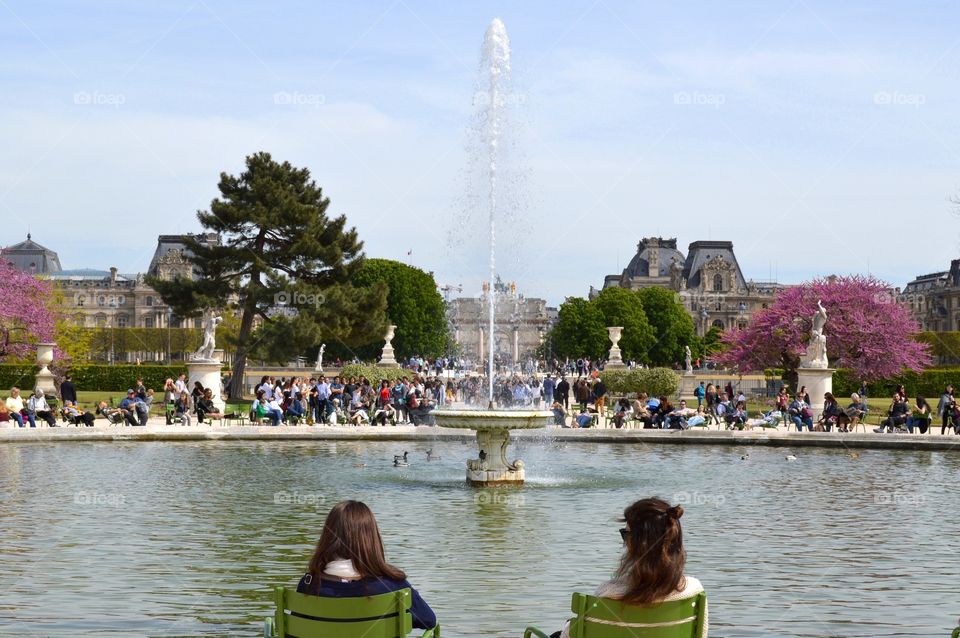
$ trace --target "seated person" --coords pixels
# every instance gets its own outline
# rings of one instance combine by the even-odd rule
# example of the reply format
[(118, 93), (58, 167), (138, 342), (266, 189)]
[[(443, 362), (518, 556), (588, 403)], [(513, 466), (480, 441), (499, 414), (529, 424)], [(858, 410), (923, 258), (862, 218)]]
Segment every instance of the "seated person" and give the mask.
[(173, 419), (179, 419), (182, 424), (186, 426), (191, 426), (190, 405), (190, 396), (184, 389), (174, 402)]
[(850, 432), (852, 428), (866, 416), (867, 410), (866, 404), (862, 402), (860, 395), (852, 392), (850, 405), (842, 411), (837, 420), (840, 432)]
[(397, 411), (389, 401), (385, 402), (381, 402), (381, 407), (376, 410), (373, 419), (373, 425), (378, 425), (386, 426), (388, 419), (392, 425), (396, 425), (397, 417)]
[(435, 408), (435, 403), (427, 399), (422, 398), (420, 391), (411, 391), (407, 398), (407, 410), (411, 421), (415, 426), (420, 425), (430, 425), (434, 423), (433, 417), (429, 414)]
[(631, 417), (633, 413), (633, 410), (628, 399), (622, 398), (617, 401), (614, 407), (613, 418), (614, 424), (617, 429), (622, 428), (625, 421)]
[(837, 401), (831, 392), (824, 393), (824, 402), (823, 409), (819, 418), (817, 424), (819, 430), (828, 432), (832, 431), (833, 426), (838, 425), (840, 416), (842, 412)]
[[(124, 423), (126, 416), (119, 408), (114, 408), (109, 406), (106, 401), (100, 401), (97, 406), (95, 414), (102, 415), (112, 424), (118, 425)], [(136, 421), (130, 424), (132, 425), (136, 425)]]
[(213, 402), (213, 395), (212, 390), (208, 388), (204, 392), (203, 397), (197, 401), (196, 410), (198, 418), (198, 423), (202, 424), (205, 417), (209, 417), (211, 420), (223, 418), (223, 414), (219, 412)]
[(367, 403), (361, 395), (360, 391), (358, 390), (354, 392), (354, 397), (351, 401), (351, 406), (350, 423), (354, 425), (359, 425), (370, 422)]
[(674, 407), (667, 397), (660, 397), (658, 401), (658, 407), (655, 412), (653, 421), (656, 428), (665, 428), (669, 427), (669, 415), (674, 411)]
[(653, 417), (648, 405), (648, 395), (642, 392), (637, 394), (637, 396), (633, 403), (634, 418), (642, 423), (645, 430), (653, 427)]
[(725, 412), (725, 422), (728, 427), (734, 429), (743, 430), (745, 426), (748, 416), (745, 402), (740, 401), (736, 403), (732, 410)]
[(892, 404), (889, 409), (887, 418), (882, 421), (879, 428), (874, 429), (875, 433), (898, 432), (904, 432), (908, 416), (910, 409), (906, 399), (898, 393), (893, 396)]
[(305, 418), (306, 414), (302, 400), (303, 398), (302, 393), (296, 393), (295, 397), (290, 400), (286, 409), (285, 416), (286, 418), (299, 420)]
[(777, 427), (782, 420), (782, 412), (777, 408), (775, 408), (763, 414), (760, 418), (748, 419), (745, 424), (747, 429), (751, 429), (754, 427)]
[(575, 419), (575, 423), (574, 427), (581, 428), (588, 428), (592, 426), (593, 420), (593, 415), (585, 408), (580, 410), (580, 412)]
[(666, 421), (666, 427), (670, 429), (687, 429), (688, 426), (687, 419), (696, 415), (697, 411), (688, 407), (685, 400), (681, 400), (678, 407), (670, 412), (667, 416)]
[(335, 398), (328, 402), (328, 409), (327, 420), (330, 425), (336, 425), (339, 423), (345, 423), (347, 419), (341, 407), (339, 398)]
[(43, 390), (37, 388), (34, 395), (29, 398), (25, 409), (31, 422), (31, 428), (35, 424), (34, 418), (44, 419), (50, 427), (56, 427), (56, 420), (53, 411), (47, 402)]
[(697, 408), (694, 415), (687, 419), (687, 424), (688, 428), (698, 426), (705, 425), (707, 415), (705, 403), (700, 403)]
[[(0, 422), (5, 424), (11, 422), (10, 412), (7, 407), (5, 402), (0, 402)], [(9, 427), (4, 425), (3, 427)]]
[(908, 432), (913, 433), (915, 427), (920, 433), (925, 434), (928, 430), (931, 418), (931, 409), (924, 397), (918, 396), (915, 401), (913, 408), (913, 413), (908, 418), (906, 424)]
[(11, 388), (11, 395), (5, 401), (5, 406), (9, 413), (9, 417), (21, 427), (25, 426), (25, 419), (29, 419), (30, 427), (35, 427), (35, 422), (32, 416), (27, 415), (25, 409), (25, 404), (18, 387)]
[(342, 501), (334, 506), (329, 513), (307, 571), (298, 584), (297, 591), (302, 594), (341, 598), (358, 598), (387, 593), (409, 588), (411, 592), (411, 612), (413, 628), (428, 629), (435, 627), (437, 623), (435, 614), (419, 594), (406, 579), (405, 572), (385, 561), (382, 539), (374, 515), (364, 503), (356, 501)]
[(75, 402), (71, 401), (65, 401), (62, 411), (65, 419), (70, 423), (77, 425), (83, 424), (88, 427), (93, 427), (96, 416), (88, 411), (81, 411)]
[(807, 426), (809, 431), (813, 432), (812, 410), (798, 394), (790, 403), (788, 407), (788, 416), (795, 425), (798, 431), (803, 432), (803, 426)]
[(567, 412), (560, 401), (553, 401), (551, 408), (554, 420), (554, 425), (556, 425), (564, 428), (569, 427), (566, 423), (566, 416)]
[(147, 419), (145, 411), (143, 411), (137, 406), (145, 405), (137, 399), (134, 389), (128, 389), (126, 397), (120, 402), (119, 407), (127, 423), (132, 426), (145, 426)]
[[(648, 498), (637, 501), (625, 509), (623, 521), (626, 525), (619, 530), (625, 547), (615, 578), (600, 585), (593, 595), (599, 597), (622, 601), (627, 604), (639, 606), (653, 606), (659, 603), (689, 598), (704, 591), (703, 586), (696, 578), (684, 574), (685, 558), (680, 521), (684, 509), (679, 505), (672, 507), (666, 502), (658, 498)], [(708, 608), (703, 609), (704, 618), (704, 636), (708, 636)], [(569, 622), (559, 634), (563, 638), (569, 638)]]

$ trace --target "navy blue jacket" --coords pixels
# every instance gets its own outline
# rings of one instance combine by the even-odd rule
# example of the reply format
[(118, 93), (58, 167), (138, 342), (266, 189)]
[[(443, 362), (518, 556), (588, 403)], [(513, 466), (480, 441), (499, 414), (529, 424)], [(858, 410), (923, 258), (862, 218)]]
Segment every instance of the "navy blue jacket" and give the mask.
[(387, 593), (409, 588), (412, 595), (410, 611), (412, 616), (413, 627), (421, 629), (429, 629), (435, 627), (437, 623), (435, 614), (432, 610), (407, 580), (400, 581), (370, 577), (354, 580), (342, 581), (334, 577), (319, 579), (319, 582), (308, 573), (300, 580), (296, 592), (326, 597), (347, 598), (365, 597)]

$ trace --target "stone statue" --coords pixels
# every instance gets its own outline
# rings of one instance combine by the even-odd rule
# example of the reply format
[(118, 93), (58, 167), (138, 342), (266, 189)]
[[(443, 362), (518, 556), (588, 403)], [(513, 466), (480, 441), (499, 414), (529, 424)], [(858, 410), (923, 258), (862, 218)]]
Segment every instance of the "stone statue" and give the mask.
[(826, 349), (826, 337), (823, 332), (827, 319), (827, 315), (820, 299), (817, 304), (818, 309), (812, 319), (812, 327), (805, 355), (801, 360), (801, 367), (826, 369), (828, 366), (828, 359)]
[(692, 363), (692, 354), (689, 346), (685, 346), (685, 370), (688, 374), (693, 372)]
[(325, 349), (325, 344), (321, 344), (320, 348), (319, 348), (317, 360), (315, 366), (315, 372), (322, 372), (322, 362), (323, 356)]
[(199, 349), (191, 355), (191, 360), (200, 361), (214, 361), (214, 350), (216, 349), (215, 338), (216, 327), (222, 322), (222, 318), (211, 310), (204, 311), (203, 330), (203, 340)]

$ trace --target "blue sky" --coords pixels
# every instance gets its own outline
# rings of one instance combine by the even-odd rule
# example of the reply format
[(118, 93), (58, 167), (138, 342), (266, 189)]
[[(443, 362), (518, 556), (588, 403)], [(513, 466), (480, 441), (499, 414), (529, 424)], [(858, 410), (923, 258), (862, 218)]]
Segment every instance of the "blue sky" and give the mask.
[[(358, 228), (369, 255), (406, 260), (435, 273), (439, 282), (477, 292), (485, 269), (482, 229), (463, 219), (467, 129), (483, 31), (494, 16), (503, 18), (511, 38), (520, 121), (511, 134), (524, 159), (518, 210), (500, 223), (501, 272), (528, 294), (556, 303), (568, 295), (582, 295), (625, 266), (643, 235), (677, 236), (682, 246), (698, 239), (731, 239), (747, 278), (796, 282), (818, 275), (870, 271), (900, 287), (915, 275), (947, 268), (960, 246), (960, 222), (949, 201), (960, 185), (960, 35), (955, 31), (960, 6), (947, 2), (567, 2), (225, 2), (194, 0), (161, 3), (0, 1), (0, 209), (5, 245), (21, 239), (30, 228), (36, 240), (58, 251), (64, 268), (118, 266), (123, 273), (145, 270), (159, 233), (199, 231), (194, 214), (215, 196), (219, 171), (238, 172), (246, 154), (260, 150), (309, 168), (339, 212)], [(451, 231), (467, 240), (449, 245)]]

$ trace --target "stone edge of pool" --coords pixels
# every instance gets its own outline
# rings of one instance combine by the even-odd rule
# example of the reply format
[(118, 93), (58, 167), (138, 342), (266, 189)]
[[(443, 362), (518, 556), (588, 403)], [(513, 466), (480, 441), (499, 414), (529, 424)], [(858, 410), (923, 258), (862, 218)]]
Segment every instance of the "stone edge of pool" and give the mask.
[[(144, 427), (98, 427), (90, 429), (73, 427), (0, 429), (0, 443), (51, 443), (119, 441), (225, 441), (280, 440), (354, 441), (367, 440), (402, 441), (431, 440), (468, 441), (475, 439), (474, 433), (435, 427), (396, 426), (392, 427), (224, 426), (189, 427), (177, 426), (149, 425)], [(752, 445), (782, 447), (805, 447), (960, 451), (960, 436), (924, 435), (862, 434), (727, 431), (623, 430), (582, 430), (547, 428), (513, 432), (512, 437), (517, 440), (545, 438), (559, 442), (582, 443), (708, 445)]]

